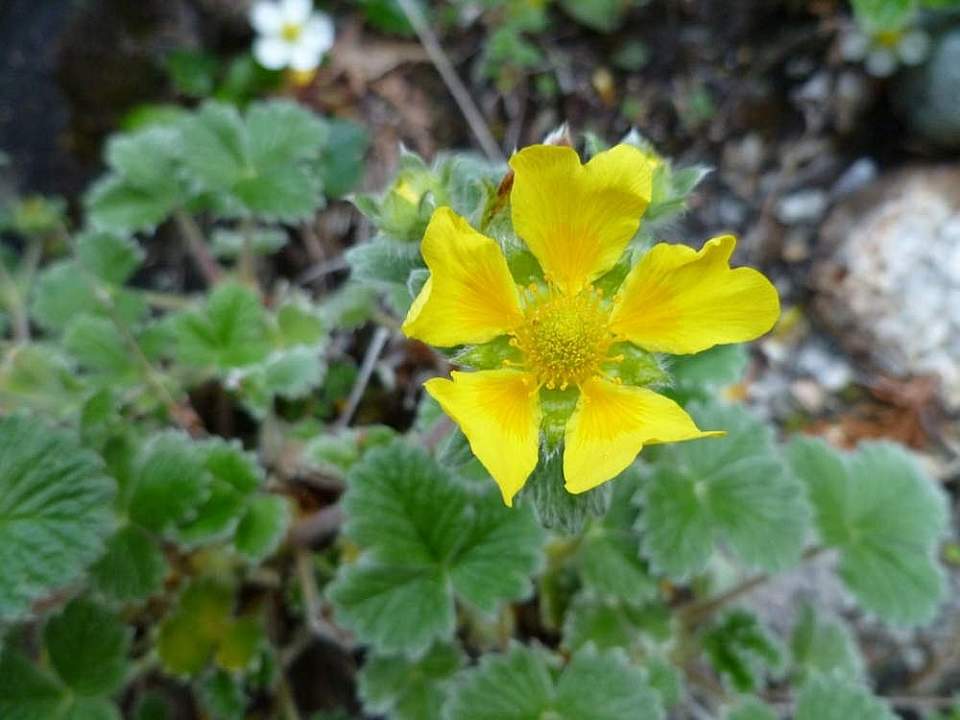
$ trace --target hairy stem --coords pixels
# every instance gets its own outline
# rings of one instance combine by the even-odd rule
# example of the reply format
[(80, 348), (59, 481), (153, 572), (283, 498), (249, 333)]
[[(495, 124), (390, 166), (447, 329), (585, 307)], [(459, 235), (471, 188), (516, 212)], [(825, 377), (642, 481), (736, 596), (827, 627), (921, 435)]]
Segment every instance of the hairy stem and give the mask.
[(193, 218), (183, 210), (177, 210), (173, 215), (178, 228), (185, 242), (186, 248), (201, 274), (209, 285), (215, 285), (223, 275), (223, 269), (211, 254), (201, 230)]

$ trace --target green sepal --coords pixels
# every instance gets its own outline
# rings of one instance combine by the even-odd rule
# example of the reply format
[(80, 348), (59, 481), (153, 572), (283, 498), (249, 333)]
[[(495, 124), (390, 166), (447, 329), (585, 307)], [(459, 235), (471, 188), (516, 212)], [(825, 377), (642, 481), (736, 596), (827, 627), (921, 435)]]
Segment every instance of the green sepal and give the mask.
[(498, 369), (507, 364), (519, 364), (523, 358), (522, 353), (512, 345), (510, 336), (505, 335), (483, 344), (468, 346), (456, 353), (452, 358), (452, 362), (457, 365), (476, 370), (483, 370)]
[(544, 387), (540, 389), (540, 403), (542, 415), (541, 428), (543, 432), (546, 448), (551, 452), (560, 448), (564, 440), (567, 425), (575, 410), (579, 399), (579, 389), (572, 386), (565, 389), (552, 389)]
[(518, 496), (520, 504), (528, 504), (533, 507), (540, 522), (545, 528), (553, 528), (569, 534), (575, 534), (580, 532), (588, 518), (602, 516), (607, 508), (609, 500), (609, 482), (592, 490), (578, 494), (569, 493), (565, 488), (562, 470), (562, 454), (558, 451), (541, 455), (539, 464), (529, 478)]
[(613, 344), (608, 353), (612, 356), (622, 356), (622, 360), (611, 362), (604, 366), (605, 372), (613, 378), (619, 378), (624, 384), (634, 386), (664, 385), (670, 381), (670, 374), (665, 370), (657, 356), (627, 342)]

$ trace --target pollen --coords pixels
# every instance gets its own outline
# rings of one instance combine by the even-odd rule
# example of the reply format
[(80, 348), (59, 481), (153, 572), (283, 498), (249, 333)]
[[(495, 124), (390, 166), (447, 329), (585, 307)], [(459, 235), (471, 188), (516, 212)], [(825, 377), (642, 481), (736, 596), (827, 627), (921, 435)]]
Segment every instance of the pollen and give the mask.
[(562, 294), (552, 289), (531, 289), (525, 291), (525, 321), (515, 332), (511, 343), (521, 351), (524, 357), (524, 365), (536, 375), (539, 382), (547, 387), (564, 389), (570, 385), (580, 384), (600, 372), (601, 365), (605, 362), (613, 337), (608, 328), (608, 311), (604, 305), (601, 293), (593, 288), (588, 288), (575, 295)]
[(303, 29), (301, 25), (297, 23), (284, 23), (280, 32), (281, 37), (286, 41), (292, 43), (297, 41), (302, 33)]

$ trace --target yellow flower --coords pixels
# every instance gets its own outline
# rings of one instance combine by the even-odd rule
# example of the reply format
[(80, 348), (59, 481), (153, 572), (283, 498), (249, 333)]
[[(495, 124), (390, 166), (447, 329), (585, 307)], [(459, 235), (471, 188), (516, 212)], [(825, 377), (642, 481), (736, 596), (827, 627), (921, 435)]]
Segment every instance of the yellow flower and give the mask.
[(701, 431), (679, 404), (647, 388), (622, 384), (610, 374), (623, 359), (617, 347), (629, 342), (645, 350), (673, 354), (697, 353), (718, 344), (751, 340), (771, 329), (780, 312), (777, 291), (760, 272), (728, 266), (736, 241), (731, 235), (711, 239), (699, 252), (682, 245), (656, 244), (630, 271), (614, 297), (608, 299), (593, 283), (616, 265), (636, 231), (651, 197), (653, 162), (639, 149), (624, 144), (599, 153), (584, 166), (570, 147), (540, 145), (523, 148), (509, 161), (515, 175), (511, 192), (513, 228), (539, 262), (546, 282), (519, 289), (498, 243), (476, 231), (450, 208), (437, 208), (426, 230), (421, 250), (431, 274), (406, 317), (402, 330), (410, 337), (441, 347), (482, 344), (507, 336), (518, 357), (497, 369), (451, 373), (451, 379), (432, 378), (424, 388), (461, 427), (474, 453), (499, 486), (507, 506), (538, 464), (543, 395), (576, 387), (576, 406), (564, 429), (563, 474), (567, 491), (582, 493), (616, 476), (631, 464), (644, 445), (687, 440), (722, 433)]

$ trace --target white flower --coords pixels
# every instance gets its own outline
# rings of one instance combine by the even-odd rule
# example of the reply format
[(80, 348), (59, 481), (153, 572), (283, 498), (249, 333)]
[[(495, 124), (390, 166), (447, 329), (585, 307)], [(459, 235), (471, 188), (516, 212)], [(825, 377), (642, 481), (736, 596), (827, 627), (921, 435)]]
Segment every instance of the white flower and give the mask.
[(318, 67), (324, 55), (333, 46), (334, 30), (332, 20), (325, 14), (313, 11), (311, 0), (261, 0), (253, 5), (250, 14), (250, 22), (258, 36), (254, 43), (253, 50), (254, 57), (264, 67), (274, 70), (288, 68), (300, 72), (310, 72)]

